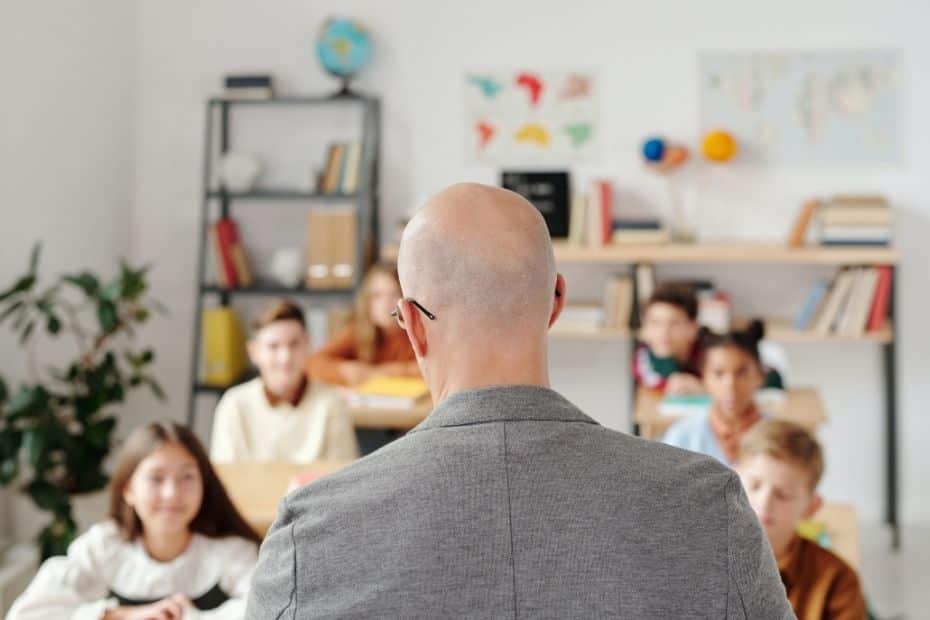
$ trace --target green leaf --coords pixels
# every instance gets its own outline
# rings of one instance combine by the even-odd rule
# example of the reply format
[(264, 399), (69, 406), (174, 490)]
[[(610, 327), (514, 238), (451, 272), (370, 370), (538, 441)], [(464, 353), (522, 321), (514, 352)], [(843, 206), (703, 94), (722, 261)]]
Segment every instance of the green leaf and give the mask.
[(29, 272), (34, 275), (37, 271), (39, 258), (41, 253), (41, 249), (42, 245), (41, 242), (35, 243), (31, 252)]
[(20, 345), (24, 345), (28, 340), (35, 326), (35, 320), (28, 322), (22, 332), (20, 336)]
[(22, 443), (23, 432), (8, 428), (0, 433), (0, 460), (4, 459), (15, 458), (18, 453)]
[(23, 276), (16, 281), (12, 287), (0, 295), (0, 301), (3, 301), (11, 296), (29, 291), (36, 282), (36, 276), (32, 274), (27, 274), (29, 275)]
[(37, 427), (24, 432), (24, 448), (28, 458), (33, 467), (37, 467), (44, 458), (47, 438), (46, 430), (42, 427)]
[(148, 349), (143, 351), (140, 357), (141, 366), (142, 365), (148, 364), (153, 362), (155, 357), (155, 353), (152, 349)]
[(149, 311), (145, 308), (141, 308), (136, 311), (133, 317), (137, 322), (141, 323), (145, 323), (148, 319), (150, 315)]
[(117, 301), (123, 294), (124, 284), (122, 279), (118, 279), (102, 288), (97, 295), (101, 298), (113, 302)]
[(25, 301), (20, 300), (15, 302), (6, 308), (0, 316), (0, 323), (1, 323), (14, 313), (24, 308)]
[(7, 485), (15, 479), (19, 471), (18, 462), (16, 458), (9, 458), (0, 462), (0, 485)]
[(26, 486), (25, 491), (40, 509), (52, 511), (59, 511), (69, 506), (69, 499), (64, 489), (43, 479), (35, 479)]
[(61, 511), (61, 514), (56, 514), (52, 523), (41, 531), (37, 539), (40, 548), (42, 561), (54, 556), (66, 554), (68, 548), (77, 535), (77, 527), (71, 515), (70, 503)]
[(165, 393), (155, 379), (148, 377), (141, 377), (142, 382), (146, 383), (150, 388), (153, 394), (157, 399), (161, 400), (165, 400)]
[(3, 403), (7, 399), (8, 393), (7, 387), (5, 382), (1, 376), (0, 378), (0, 403)]
[(94, 296), (97, 292), (99, 288), (99, 281), (94, 275), (88, 272), (83, 272), (75, 276), (67, 276), (63, 278), (64, 281), (74, 285), (81, 289), (87, 296)]
[(48, 402), (48, 392), (41, 386), (35, 386), (22, 389), (10, 398), (8, 413), (11, 417), (19, 417), (28, 414), (33, 414), (41, 412), (47, 408)]
[(116, 308), (112, 302), (105, 300), (101, 300), (98, 305), (97, 312), (98, 318), (101, 328), (105, 332), (111, 332), (117, 327), (118, 323)]
[(47, 329), (50, 334), (55, 335), (59, 333), (61, 328), (61, 322), (56, 315), (50, 314), (47, 321), (46, 325)]
[(109, 446), (111, 434), (116, 424), (116, 419), (112, 417), (107, 417), (89, 424), (85, 426), (83, 437), (96, 448), (105, 449)]

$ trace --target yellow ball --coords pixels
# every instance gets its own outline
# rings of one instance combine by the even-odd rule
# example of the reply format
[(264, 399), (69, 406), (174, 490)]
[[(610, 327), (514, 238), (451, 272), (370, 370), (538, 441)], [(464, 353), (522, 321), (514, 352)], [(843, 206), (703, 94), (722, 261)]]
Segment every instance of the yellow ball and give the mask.
[(733, 158), (737, 151), (737, 144), (732, 135), (725, 131), (719, 130), (709, 132), (705, 135), (702, 147), (703, 154), (707, 159), (717, 162), (725, 162)]

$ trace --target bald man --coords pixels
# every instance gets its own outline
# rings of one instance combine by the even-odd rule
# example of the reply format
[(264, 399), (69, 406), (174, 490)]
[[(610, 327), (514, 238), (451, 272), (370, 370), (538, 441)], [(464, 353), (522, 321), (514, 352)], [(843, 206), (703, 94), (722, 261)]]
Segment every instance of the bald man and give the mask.
[(436, 195), (416, 214), (403, 233), (398, 264), (403, 295), (396, 318), (407, 333), (436, 405), (430, 417), (404, 437), (343, 470), (287, 496), (261, 551), (246, 615), (249, 620), (287, 618), (709, 618), (772, 619), (793, 618), (770, 548), (735, 474), (713, 459), (604, 429), (548, 386), (547, 332), (565, 305), (565, 280), (557, 272), (547, 229), (541, 215), (517, 193), (474, 184), (459, 184)]

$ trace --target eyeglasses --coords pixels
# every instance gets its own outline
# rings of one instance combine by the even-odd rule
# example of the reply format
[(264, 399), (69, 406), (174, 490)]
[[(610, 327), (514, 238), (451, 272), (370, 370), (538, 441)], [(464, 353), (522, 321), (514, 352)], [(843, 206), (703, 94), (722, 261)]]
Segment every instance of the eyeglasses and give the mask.
[[(406, 298), (403, 298), (397, 301), (398, 304), (405, 301), (410, 303), (425, 315), (429, 320), (434, 321), (436, 320), (436, 316), (415, 300)], [(405, 328), (403, 317), (398, 307), (391, 311), (390, 315), (395, 318), (398, 324), (401, 328)]]

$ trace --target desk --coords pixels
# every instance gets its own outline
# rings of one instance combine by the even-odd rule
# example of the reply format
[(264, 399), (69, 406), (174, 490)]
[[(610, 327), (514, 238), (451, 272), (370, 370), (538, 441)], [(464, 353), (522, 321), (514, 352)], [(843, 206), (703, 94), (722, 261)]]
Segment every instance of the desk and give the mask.
[(831, 543), (829, 549), (849, 564), (854, 570), (859, 571), (860, 558), (859, 541), (859, 531), (855, 510), (852, 506), (844, 504), (825, 504), (819, 512), (814, 516), (813, 520), (823, 522)]
[(359, 407), (350, 407), (349, 410), (356, 428), (373, 429), (387, 429), (403, 431), (408, 431), (426, 419), (432, 410), (432, 400), (428, 397), (421, 400), (412, 409), (390, 409)]
[(294, 476), (300, 473), (314, 471), (326, 474), (335, 472), (350, 464), (352, 460), (321, 460), (310, 463), (298, 464), (286, 462), (250, 462), (214, 464), (214, 468), (233, 502), (248, 522), (263, 537), (277, 515), (279, 503), (286, 493), (290, 482)]
[[(813, 388), (802, 387), (789, 389), (783, 402), (771, 411), (776, 417), (795, 422), (812, 431), (826, 420), (824, 408), (818, 392)], [(657, 439), (679, 418), (660, 414), (659, 409), (663, 396), (662, 392), (639, 387), (637, 393), (633, 420), (639, 425), (642, 436), (651, 439)]]

